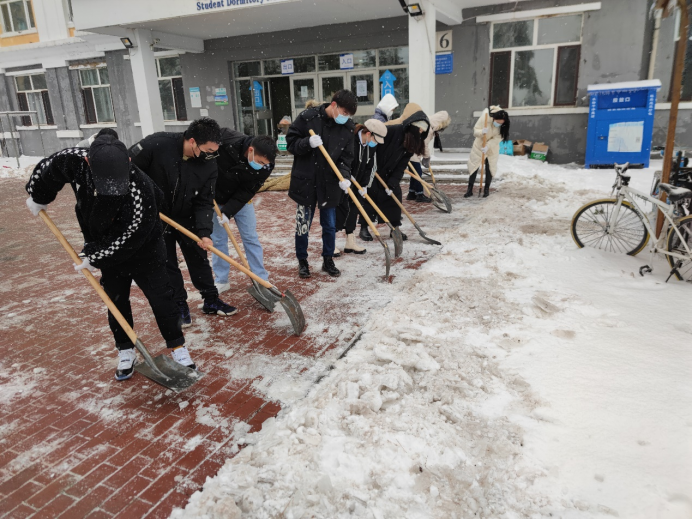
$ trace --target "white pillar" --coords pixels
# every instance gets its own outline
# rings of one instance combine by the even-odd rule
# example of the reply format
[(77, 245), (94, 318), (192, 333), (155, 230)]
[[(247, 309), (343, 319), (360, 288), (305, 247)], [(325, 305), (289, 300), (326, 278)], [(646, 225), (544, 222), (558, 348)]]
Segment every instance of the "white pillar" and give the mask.
[(35, 21), (39, 35), (40, 42), (55, 40), (60, 40), (69, 38), (68, 21), (63, 7), (62, 0), (32, 0)]
[(435, 61), (436, 9), (428, 0), (421, 0), (420, 3), (424, 12), (423, 16), (413, 17), (409, 16), (408, 40), (409, 54), (409, 101), (419, 104), (425, 113), (430, 117), (435, 112)]
[(142, 29), (135, 29), (133, 41), (135, 47), (130, 50), (130, 58), (142, 132), (143, 138), (155, 132), (164, 131), (164, 121), (157, 76), (155, 57), (152, 47), (153, 39), (150, 31)]

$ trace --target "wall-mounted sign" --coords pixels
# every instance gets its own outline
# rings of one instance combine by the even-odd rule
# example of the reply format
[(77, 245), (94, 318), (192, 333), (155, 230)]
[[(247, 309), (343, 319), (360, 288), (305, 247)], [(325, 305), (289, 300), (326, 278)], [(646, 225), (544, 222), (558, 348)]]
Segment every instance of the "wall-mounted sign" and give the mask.
[(453, 52), (448, 52), (446, 53), (436, 53), (435, 70), (435, 74), (451, 74), (453, 71)]
[(224, 106), (229, 104), (227, 95), (226, 88), (216, 88), (214, 97), (215, 105), (220, 106)]
[(281, 73), (285, 75), (288, 74), (293, 74), (294, 72), (294, 66), (293, 59), (288, 59), (286, 60), (281, 60)]
[(253, 86), (249, 89), (253, 90), (253, 96), (255, 108), (264, 108), (262, 91), (263, 87), (259, 81), (253, 81)]
[(436, 52), (448, 52), (452, 51), (452, 30), (446, 31), (440, 31), (436, 32)]
[(353, 54), (351, 53), (347, 53), (349, 54), (340, 54), (340, 69), (345, 70), (353, 69), (354, 67)]
[(394, 95), (394, 82), (396, 81), (396, 77), (387, 69), (382, 75), (379, 80), (382, 83), (381, 88), (381, 97), (387, 94), (391, 94)]
[(365, 80), (358, 80), (356, 81), (357, 89), (356, 87), (357, 92), (356, 93), (357, 97), (364, 97), (368, 95), (367, 88), (367, 81)]
[(201, 95), (199, 87), (190, 87), (189, 89), (191, 105), (189, 105), (193, 108), (201, 108), (202, 104), (201, 103)]

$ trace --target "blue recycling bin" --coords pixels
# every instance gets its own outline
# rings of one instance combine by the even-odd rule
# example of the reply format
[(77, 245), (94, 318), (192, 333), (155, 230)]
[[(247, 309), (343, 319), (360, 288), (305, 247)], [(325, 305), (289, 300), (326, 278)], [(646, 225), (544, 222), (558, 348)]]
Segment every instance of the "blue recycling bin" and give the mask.
[(608, 84), (588, 85), (588, 91), (590, 97), (585, 167), (611, 166), (615, 163), (641, 164), (644, 168), (649, 166), (655, 110), (656, 94), (661, 87), (659, 79)]

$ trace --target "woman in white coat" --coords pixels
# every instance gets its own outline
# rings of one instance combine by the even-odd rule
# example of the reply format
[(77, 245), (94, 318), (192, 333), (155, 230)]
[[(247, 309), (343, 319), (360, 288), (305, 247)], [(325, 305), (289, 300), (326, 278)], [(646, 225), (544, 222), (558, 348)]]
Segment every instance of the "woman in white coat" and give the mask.
[[(509, 139), (510, 120), (506, 111), (497, 106), (493, 106), (484, 110), (474, 127), (474, 134), (475, 138), (468, 162), (468, 171), (473, 172), (470, 176), (467, 191), (464, 197), (468, 198), (473, 195), (473, 187), (482, 162), (482, 157), (485, 153), (484, 184), (484, 197), (489, 196), (489, 190), (492, 179), (496, 172), (499, 153), (499, 146), (501, 141)], [(486, 143), (484, 148), (483, 141), (484, 134), (486, 138)]]

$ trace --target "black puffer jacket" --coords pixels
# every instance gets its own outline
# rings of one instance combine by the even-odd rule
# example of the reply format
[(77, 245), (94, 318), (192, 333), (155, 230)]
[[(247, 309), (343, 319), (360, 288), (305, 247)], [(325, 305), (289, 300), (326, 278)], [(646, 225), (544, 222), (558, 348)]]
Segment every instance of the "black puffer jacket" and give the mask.
[(311, 148), (309, 142), (311, 129), (322, 138), (325, 148), (345, 179), (350, 177), (353, 158), (353, 139), (354, 123), (350, 120), (342, 125), (336, 123), (324, 110), (330, 105), (326, 103), (319, 106), (310, 108), (302, 112), (290, 126), (287, 136), (288, 151), (294, 155), (289, 192), (290, 198), (302, 205), (311, 206), (316, 203), (320, 207), (337, 207), (344, 193), (339, 186), (339, 180), (319, 148)]
[(183, 149), (184, 133), (158, 132), (145, 138), (129, 149), (132, 162), (145, 172), (164, 192), (164, 205), (161, 212), (201, 237), (209, 237), (213, 229), (212, 225), (214, 190), (217, 178), (217, 168), (216, 161), (202, 158), (190, 158), (183, 161)]
[(158, 207), (163, 201), (163, 193), (148, 176), (132, 164), (130, 170), (130, 193), (122, 198), (122, 204), (115, 213), (111, 224), (98, 225), (103, 230), (97, 233), (91, 232), (93, 220), (97, 218), (95, 208), (99, 201), (93, 181), (91, 169), (85, 159), (89, 150), (80, 148), (68, 148), (52, 155), (37, 164), (26, 186), (27, 191), (35, 202), (41, 204), (51, 203), (65, 184), (70, 184), (77, 200), (75, 211), (85, 240), (84, 253), (91, 264), (96, 268), (125, 267), (140, 268), (149, 264), (159, 264), (165, 262), (165, 246), (162, 238), (162, 225), (158, 215)]
[(376, 153), (380, 146), (372, 147), (366, 145), (362, 146), (359, 133), (356, 133), (354, 137), (354, 156), (351, 171), (351, 176), (363, 187), (369, 187), (374, 179), (374, 169), (376, 157)]
[(219, 157), (217, 158), (218, 174), (216, 185), (215, 198), (222, 212), (228, 217), (232, 217), (248, 203), (262, 186), (273, 170), (273, 164), (260, 170), (254, 170), (249, 164), (245, 156), (253, 138), (235, 130), (224, 128), (222, 132), (222, 143), (219, 149)]
[[(377, 168), (379, 174), (392, 190), (399, 185), (410, 160), (413, 154), (406, 151), (403, 145), (405, 134), (413, 122), (420, 121), (430, 122), (425, 114), (415, 103), (409, 103), (400, 118), (387, 123), (387, 132), (383, 144), (377, 145)], [(427, 137), (429, 129), (421, 135), (423, 141)]]

